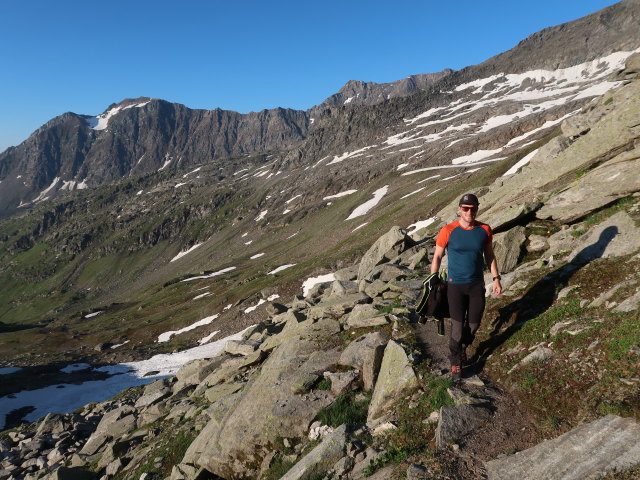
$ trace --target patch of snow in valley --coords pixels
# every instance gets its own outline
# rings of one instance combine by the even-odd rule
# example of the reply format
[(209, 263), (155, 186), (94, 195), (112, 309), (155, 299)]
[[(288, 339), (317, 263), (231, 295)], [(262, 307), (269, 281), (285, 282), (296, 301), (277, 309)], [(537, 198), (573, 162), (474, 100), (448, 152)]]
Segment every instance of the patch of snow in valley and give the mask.
[(579, 112), (580, 108), (563, 116), (555, 120), (551, 120), (547, 121), (542, 125), (521, 135), (510, 140), (505, 146), (508, 147), (513, 145), (533, 135), (538, 132), (560, 123), (567, 118), (572, 116)]
[(76, 185), (77, 182), (72, 180), (66, 181), (63, 180), (63, 184), (60, 188), (61, 191), (72, 191), (75, 189)]
[(136, 195), (138, 196), (142, 194), (143, 192), (143, 190), (141, 190), (137, 192)]
[(403, 163), (399, 165), (398, 165), (396, 169), (398, 171), (404, 168), (405, 168), (410, 164), (408, 163)]
[(514, 174), (523, 166), (529, 163), (530, 161), (535, 155), (538, 151), (538, 149), (536, 149), (528, 154), (515, 164), (506, 172), (501, 176), (508, 176)]
[(103, 311), (99, 311), (95, 312), (88, 314), (83, 317), (84, 318), (86, 319), (95, 317), (105, 312)]
[(249, 170), (248, 168), (244, 168), (244, 169), (239, 170), (234, 173), (233, 172), (233, 176), (235, 176), (243, 172), (245, 172)]
[(158, 336), (157, 342), (161, 343), (169, 341), (173, 336), (178, 335), (202, 326), (209, 324), (219, 316), (219, 314), (214, 314), (214, 315), (207, 317), (179, 330), (165, 332)]
[(344, 102), (343, 105), (346, 105), (350, 103), (355, 97), (351, 97), (347, 98)]
[(323, 197), (323, 200), (327, 200), (339, 198), (349, 195), (350, 195), (358, 191), (359, 190), (348, 190), (336, 194)]
[(502, 148), (491, 150), (478, 150), (470, 154), (455, 158), (450, 162), (454, 165), (466, 164), (475, 163), (486, 158), (499, 153), (504, 149)]
[(179, 253), (174, 257), (170, 260), (170, 263), (175, 261), (179, 259), (198, 248), (203, 243), (199, 243), (192, 246), (192, 247), (185, 251), (183, 251)]
[(230, 310), (228, 309), (232, 308), (233, 305), (231, 304), (229, 304), (223, 308), (223, 311)]
[(351, 233), (352, 233), (366, 226), (370, 222), (366, 222), (362, 224), (353, 229)]
[(187, 183), (179, 183), (175, 185), (174, 188), (177, 188), (181, 186), (187, 185)]
[(249, 232), (245, 232), (242, 236), (241, 234), (241, 238), (243, 238), (247, 236)]
[(268, 212), (268, 210), (263, 210), (255, 219), (256, 223), (257, 222), (265, 218), (265, 217)]
[(0, 397), (0, 429), (4, 428), (6, 415), (17, 409), (31, 406), (36, 409), (24, 417), (24, 421), (33, 422), (49, 413), (69, 413), (91, 402), (102, 402), (131, 387), (148, 384), (155, 380), (173, 375), (185, 364), (191, 360), (214, 357), (222, 352), (228, 340), (241, 340), (243, 333), (254, 326), (249, 326), (245, 330), (216, 341), (178, 352), (166, 354), (158, 354), (146, 360), (124, 363), (96, 368), (95, 371), (111, 374), (109, 378), (102, 380), (87, 381), (80, 384), (58, 384), (39, 389), (22, 391), (10, 396)]
[(254, 311), (260, 306), (266, 303), (266, 300), (262, 299), (260, 299), (256, 305), (249, 307), (244, 310), (244, 313), (250, 313)]
[(373, 198), (362, 204), (354, 209), (352, 213), (345, 220), (350, 220), (366, 214), (378, 204), (381, 200), (387, 193), (389, 185), (385, 185), (385, 186), (377, 190), (373, 194)]
[(306, 297), (311, 289), (316, 285), (320, 283), (330, 282), (335, 280), (335, 273), (328, 273), (330, 274), (320, 275), (321, 276), (307, 278), (302, 284), (303, 296)]
[(287, 265), (283, 265), (267, 273), (268, 274), (275, 274), (280, 272), (291, 267), (295, 266), (297, 264), (285, 264)]
[(184, 174), (183, 177), (184, 178), (188, 177), (187, 176), (197, 172), (201, 170), (202, 167), (197, 167), (197, 168), (189, 172)]
[(296, 236), (296, 234), (297, 236), (299, 232), (297, 232), (293, 234), (286, 238), (286, 239), (290, 239)]
[(292, 202), (296, 199), (302, 196), (303, 195), (299, 194), (295, 196), (286, 201), (285, 200), (285, 204), (288, 204)]
[(89, 188), (87, 183), (86, 182), (86, 178), (79, 183), (78, 183), (76, 188), (79, 190), (86, 189), (88, 189)]
[(127, 340), (122, 343), (113, 345), (109, 348), (113, 349), (116, 349), (129, 343), (130, 341), (131, 340)]
[(192, 277), (182, 280), (182, 282), (186, 282), (195, 280), (200, 279), (206, 279), (221, 275), (236, 269), (235, 265), (234, 267), (229, 267), (213, 273), (207, 275), (203, 275)]
[(23, 369), (19, 367), (3, 367), (1, 368), (0, 369), (0, 375), (6, 375), (16, 373)]
[(286, 209), (281, 213), (284, 215), (291, 212), (291, 210), (290, 209)]
[(249, 258), (251, 259), (256, 259), (261, 257), (265, 255), (264, 251), (263, 253), (259, 253), (254, 255)]
[(250, 241), (244, 242), (245, 245), (249, 245), (253, 243), (253, 240), (248, 240)]

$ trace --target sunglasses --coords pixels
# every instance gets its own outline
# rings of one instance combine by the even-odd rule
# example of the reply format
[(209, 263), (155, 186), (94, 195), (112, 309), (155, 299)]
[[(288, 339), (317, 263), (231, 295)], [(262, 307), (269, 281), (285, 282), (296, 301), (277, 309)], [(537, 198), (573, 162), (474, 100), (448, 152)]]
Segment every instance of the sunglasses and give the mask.
[(467, 212), (470, 211), (475, 213), (476, 211), (477, 213), (478, 208), (477, 206), (471, 207), (464, 206), (460, 206), (460, 208), (463, 212)]

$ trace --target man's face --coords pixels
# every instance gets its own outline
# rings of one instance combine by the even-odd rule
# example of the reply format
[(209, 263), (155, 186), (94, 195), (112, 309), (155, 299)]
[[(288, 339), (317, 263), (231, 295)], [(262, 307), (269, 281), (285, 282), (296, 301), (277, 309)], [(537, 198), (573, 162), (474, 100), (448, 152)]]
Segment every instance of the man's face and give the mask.
[(461, 218), (467, 222), (471, 222), (475, 219), (478, 210), (478, 206), (470, 205), (459, 205), (458, 209)]

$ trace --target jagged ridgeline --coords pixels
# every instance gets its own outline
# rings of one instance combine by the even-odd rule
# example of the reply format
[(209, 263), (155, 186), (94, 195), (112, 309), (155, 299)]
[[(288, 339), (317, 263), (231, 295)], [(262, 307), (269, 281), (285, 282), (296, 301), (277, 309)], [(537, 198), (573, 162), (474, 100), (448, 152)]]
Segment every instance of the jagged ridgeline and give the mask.
[[(387, 85), (349, 82), (340, 92), (308, 111), (278, 109), (243, 115), (234, 112), (197, 110), (155, 99), (131, 99), (112, 105), (98, 117), (67, 113), (43, 126), (22, 144), (0, 154), (0, 328), (0, 350), (4, 364), (0, 392), (3, 425), (16, 430), (1, 436), (2, 478), (63, 478), (76, 474), (129, 478), (353, 478), (474, 478), (569, 478), (588, 478), (621, 468), (628, 479), (638, 474), (639, 387), (640, 186), (638, 144), (640, 117), (640, 2), (627, 0), (584, 18), (534, 34), (509, 51), (464, 70), (417, 76)], [(470, 368), (463, 383), (453, 386), (447, 375), (446, 344), (429, 324), (419, 325), (413, 309), (432, 254), (434, 233), (453, 218), (458, 197), (469, 190), (480, 195), (480, 220), (491, 224), (506, 294), (490, 297)], [(85, 381), (97, 382), (94, 391), (107, 390), (107, 384), (139, 385), (114, 398), (61, 415), (50, 415), (36, 425), (17, 427), (22, 420), (35, 421), (47, 411), (36, 398), (53, 398)], [(67, 403), (73, 411), (80, 396), (71, 394)], [(159, 358), (171, 359), (171, 367), (159, 367)]]

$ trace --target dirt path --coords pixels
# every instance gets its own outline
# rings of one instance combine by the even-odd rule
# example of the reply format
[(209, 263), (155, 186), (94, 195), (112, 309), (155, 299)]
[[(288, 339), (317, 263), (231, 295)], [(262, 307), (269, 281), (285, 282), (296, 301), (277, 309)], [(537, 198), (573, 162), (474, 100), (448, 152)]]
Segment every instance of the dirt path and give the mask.
[[(474, 480), (486, 478), (483, 462), (505, 454), (512, 454), (535, 445), (542, 440), (542, 435), (534, 421), (521, 406), (517, 398), (508, 392), (503, 391), (488, 377), (484, 375), (479, 364), (474, 364), (463, 369), (463, 381), (458, 385), (463, 391), (489, 399), (493, 413), (491, 421), (459, 441), (457, 448), (443, 450), (439, 454), (441, 460), (447, 464), (455, 479)], [(445, 336), (438, 336), (436, 332), (437, 327), (435, 322), (428, 322), (423, 325), (417, 324), (416, 332), (424, 347), (426, 353), (433, 363), (433, 369), (447, 375), (450, 370), (448, 358), (448, 342), (450, 330), (450, 320), (445, 320)], [(485, 386), (477, 386), (469, 383), (470, 378), (476, 375), (481, 379)], [(472, 346), (468, 353), (470, 357), (475, 352)]]

